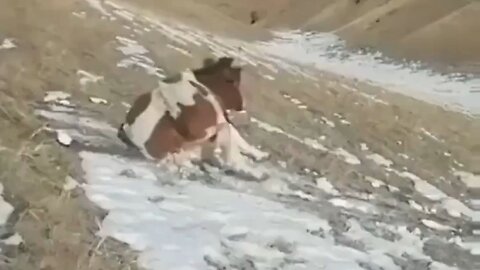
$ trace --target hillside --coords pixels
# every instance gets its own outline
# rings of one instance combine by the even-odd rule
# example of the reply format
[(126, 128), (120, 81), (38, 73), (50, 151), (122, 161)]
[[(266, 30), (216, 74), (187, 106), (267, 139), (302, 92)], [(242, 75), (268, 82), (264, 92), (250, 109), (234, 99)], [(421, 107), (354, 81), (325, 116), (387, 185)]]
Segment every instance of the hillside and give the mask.
[(258, 12), (260, 19), (257, 26), (269, 29), (284, 28), (301, 29), (307, 31), (332, 31), (347, 40), (350, 46), (355, 48), (368, 47), (374, 47), (398, 59), (407, 58), (417, 60), (423, 60), (442, 68), (449, 64), (458, 71), (480, 72), (480, 35), (478, 35), (478, 25), (480, 25), (480, 2), (471, 0), (337, 0), (291, 0), (243, 1), (207, 0), (200, 2), (236, 20), (248, 22), (250, 12), (254, 10)]

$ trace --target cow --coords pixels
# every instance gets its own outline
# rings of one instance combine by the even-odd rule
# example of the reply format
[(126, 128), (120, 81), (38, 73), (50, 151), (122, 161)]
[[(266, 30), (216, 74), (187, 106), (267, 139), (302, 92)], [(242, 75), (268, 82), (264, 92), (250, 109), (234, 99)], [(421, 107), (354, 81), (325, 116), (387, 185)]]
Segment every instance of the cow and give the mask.
[(204, 65), (197, 69), (187, 69), (182, 72), (159, 81), (158, 87), (137, 97), (126, 115), (125, 120), (119, 127), (117, 136), (126, 144), (139, 150), (149, 159), (160, 160), (173, 155), (176, 164), (180, 165), (185, 161), (178, 157), (192, 149), (200, 148), (200, 159), (207, 162), (218, 162), (214, 155), (216, 148), (221, 148), (221, 157), (226, 165), (234, 169), (240, 165), (242, 153), (258, 161), (268, 158), (268, 154), (247, 143), (241, 136), (228, 117), (228, 111), (234, 111), (241, 112), (245, 110), (245, 103), (240, 90), (240, 85), (242, 68), (233, 65), (234, 59), (230, 57), (222, 57), (216, 60), (208, 58), (204, 60)]

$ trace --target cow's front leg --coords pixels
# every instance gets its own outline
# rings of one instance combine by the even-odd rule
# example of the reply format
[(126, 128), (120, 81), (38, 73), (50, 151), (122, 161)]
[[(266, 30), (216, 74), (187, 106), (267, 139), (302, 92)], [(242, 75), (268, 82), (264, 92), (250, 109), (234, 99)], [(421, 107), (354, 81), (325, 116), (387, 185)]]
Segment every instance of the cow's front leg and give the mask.
[(242, 162), (242, 159), (238, 145), (232, 139), (232, 135), (230, 125), (229, 123), (223, 123), (218, 130), (216, 139), (216, 143), (221, 149), (221, 156), (223, 160), (226, 164), (230, 166), (234, 166)]
[(229, 124), (229, 127), (231, 139), (239, 148), (242, 153), (252, 158), (257, 161), (260, 161), (268, 158), (269, 157), (269, 153), (264, 152), (251, 145), (240, 135), (238, 131), (233, 125)]
[(266, 179), (269, 176), (263, 172), (253, 168), (248, 164), (242, 155), (239, 147), (237, 138), (235, 134), (235, 129), (229, 123), (225, 123), (218, 132), (217, 139), (218, 144), (222, 150), (222, 157), (225, 164), (227, 168), (230, 168), (230, 171), (238, 175), (244, 176), (246, 178), (258, 180)]

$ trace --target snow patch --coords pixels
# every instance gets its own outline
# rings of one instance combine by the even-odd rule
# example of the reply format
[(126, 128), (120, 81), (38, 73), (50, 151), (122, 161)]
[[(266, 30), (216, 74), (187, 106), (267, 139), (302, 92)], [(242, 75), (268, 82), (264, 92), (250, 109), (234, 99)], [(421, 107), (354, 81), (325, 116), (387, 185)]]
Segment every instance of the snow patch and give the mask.
[(354, 155), (350, 153), (346, 150), (342, 148), (338, 148), (333, 151), (333, 153), (336, 155), (340, 157), (347, 163), (353, 165), (357, 165), (361, 164), (361, 161)]
[(167, 47), (176, 51), (184, 55), (189, 56), (191, 57), (192, 55), (188, 50), (180, 48), (171, 44), (167, 44)]
[(439, 142), (444, 142), (444, 141), (440, 139), (436, 136), (432, 134), (432, 133), (428, 131), (424, 128), (421, 128), (421, 132), (425, 135), (431, 139), (436, 141)]
[(472, 173), (463, 171), (455, 171), (454, 174), (455, 176), (459, 177), (459, 178), (467, 187), (472, 188), (480, 188), (480, 175), (476, 175)]
[(337, 189), (324, 177), (319, 178), (315, 179), (316, 187), (320, 189), (328, 194), (336, 196), (340, 194), (339, 193)]
[(322, 144), (318, 141), (314, 139), (308, 138), (302, 139), (294, 135), (288, 133), (282, 130), (281, 128), (274, 126), (262, 121), (252, 117), (251, 121), (256, 124), (259, 128), (271, 133), (274, 133), (283, 135), (294, 141), (298, 142), (311, 148), (317, 150), (323, 151), (325, 152), (329, 150)]
[(0, 45), (0, 50), (3, 49), (7, 50), (8, 49), (16, 48), (16, 46), (13, 39), (9, 38), (5, 38), (7, 39), (4, 39)]
[(0, 226), (3, 226), (7, 221), (11, 213), (13, 212), (14, 208), (9, 203), (4, 200), (3, 192), (4, 190), (3, 185), (4, 184), (0, 183)]
[(46, 92), (46, 94), (43, 99), (44, 102), (58, 102), (60, 101), (69, 99), (71, 96), (71, 94), (61, 91), (48, 91), (50, 92)]
[(97, 97), (89, 97), (90, 102), (94, 103), (95, 104), (101, 104), (105, 105), (108, 104), (108, 101), (105, 99)]
[[(172, 176), (165, 170), (149, 170), (145, 163), (128, 161), (111, 156), (86, 152), (81, 152), (82, 166), (86, 174), (87, 184), (85, 188), (87, 196), (101, 207), (109, 211), (98, 234), (103, 237), (110, 236), (127, 243), (133, 248), (140, 251), (139, 265), (148, 269), (205, 269), (209, 266), (215, 265), (228, 268), (247, 259), (262, 269), (280, 267), (285, 260), (298, 262), (298, 266), (307, 269), (347, 269), (358, 270), (363, 269), (355, 262), (360, 259), (374, 262), (376, 256), (372, 254), (363, 254), (351, 248), (337, 245), (331, 236), (317, 237), (313, 236), (308, 232), (320, 229), (327, 233), (331, 229), (327, 221), (303, 212), (286, 208), (281, 204), (250, 195), (233, 191), (205, 186), (200, 183), (176, 179), (173, 184), (161, 185), (163, 181), (171, 180)], [(137, 176), (135, 180), (118, 174), (127, 168), (134, 170)], [(156, 203), (149, 200), (153, 196), (164, 198)]]
[(332, 128), (335, 128), (335, 123), (332, 121), (331, 121), (325, 117), (322, 116), (321, 118), (324, 123)]
[(432, 220), (428, 219), (422, 219), (421, 222), (426, 226), (432, 229), (442, 231), (452, 231), (453, 229), (452, 227), (444, 225)]
[(75, 179), (70, 176), (67, 176), (64, 183), (63, 188), (65, 191), (69, 191), (75, 189), (79, 184)]
[(135, 40), (130, 39), (125, 37), (117, 36), (116, 39), (122, 45), (116, 48), (124, 54), (127, 58), (122, 59), (118, 64), (117, 62), (117, 67), (128, 68), (134, 66), (140, 67), (146, 71), (148, 75), (153, 75), (161, 79), (165, 77), (163, 69), (156, 67), (155, 62), (144, 54), (150, 53), (145, 47), (141, 45)]
[(368, 155), (367, 154), (366, 158), (376, 163), (377, 165), (385, 167), (389, 167), (393, 165), (393, 163), (391, 160), (387, 159), (381, 155), (376, 153)]
[(394, 172), (399, 176), (405, 178), (407, 178), (413, 181), (414, 186), (417, 191), (427, 198), (434, 201), (439, 201), (448, 198), (448, 196), (442, 191), (416, 175), (407, 171), (401, 172), (395, 171), (397, 170), (391, 170)]
[(96, 10), (106, 17), (110, 17), (111, 15), (103, 6), (100, 0), (85, 0), (90, 6), (92, 8)]
[(104, 79), (104, 77), (93, 74), (84, 70), (78, 70), (77, 73), (77, 75), (81, 76), (79, 82), (82, 87), (84, 87), (88, 84), (91, 83), (95, 83), (99, 81)]

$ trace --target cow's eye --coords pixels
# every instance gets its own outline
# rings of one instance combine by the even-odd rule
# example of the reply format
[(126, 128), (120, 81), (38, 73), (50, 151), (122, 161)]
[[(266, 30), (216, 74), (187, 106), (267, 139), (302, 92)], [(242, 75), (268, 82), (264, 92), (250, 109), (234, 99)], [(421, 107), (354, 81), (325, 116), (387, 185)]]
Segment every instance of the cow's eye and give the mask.
[(232, 79), (226, 79), (226, 82), (232, 84), (234, 83), (234, 80)]

